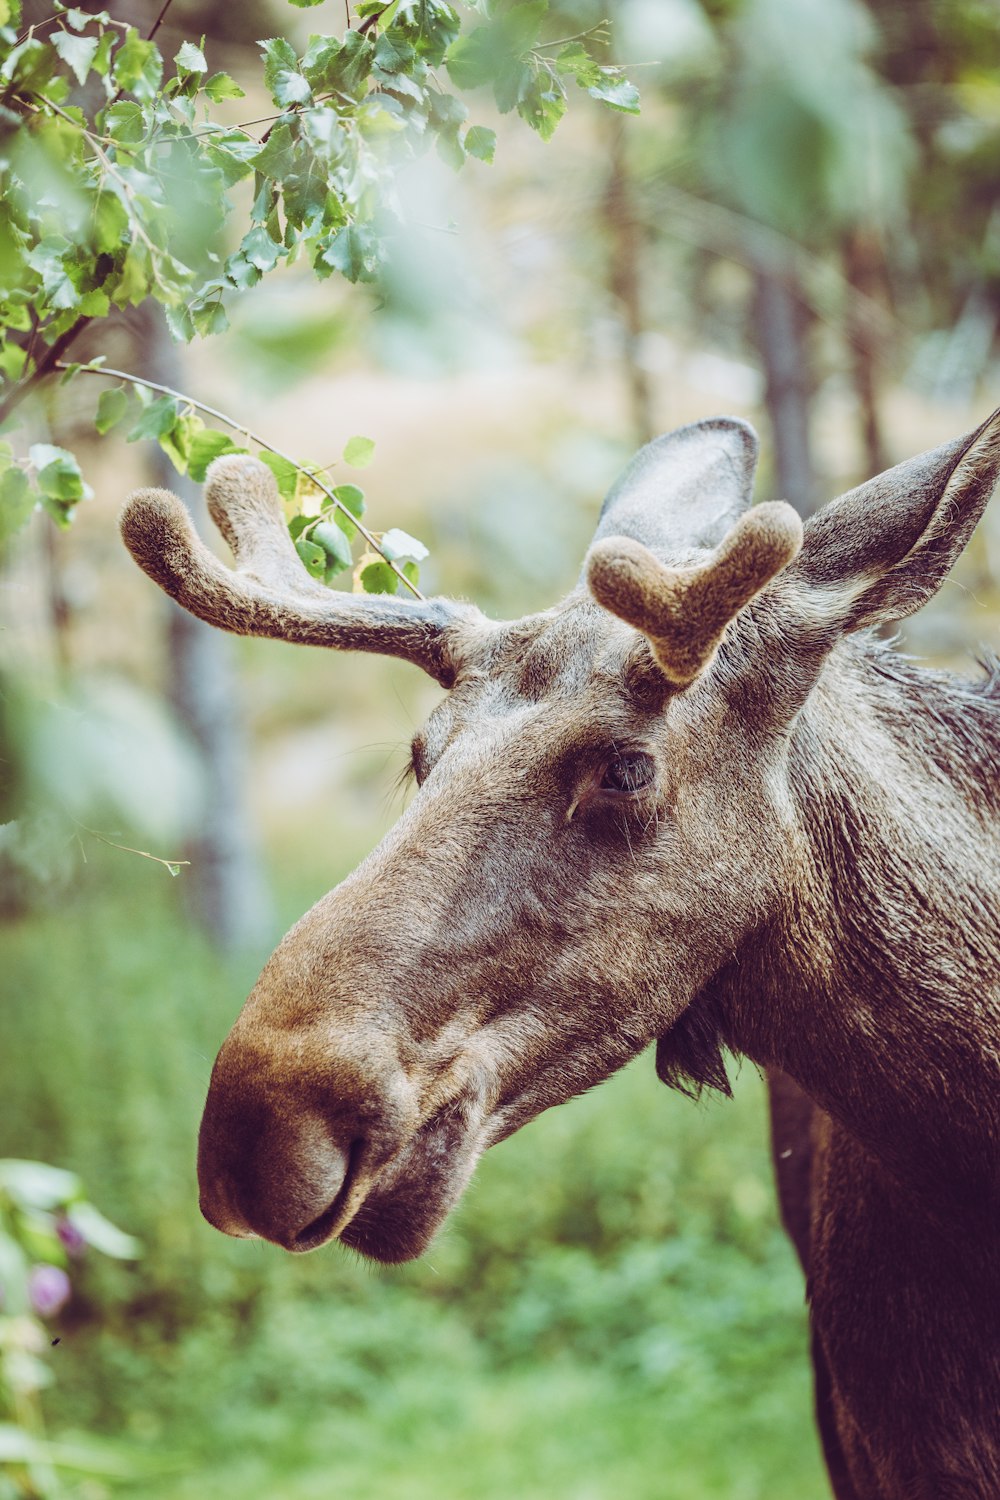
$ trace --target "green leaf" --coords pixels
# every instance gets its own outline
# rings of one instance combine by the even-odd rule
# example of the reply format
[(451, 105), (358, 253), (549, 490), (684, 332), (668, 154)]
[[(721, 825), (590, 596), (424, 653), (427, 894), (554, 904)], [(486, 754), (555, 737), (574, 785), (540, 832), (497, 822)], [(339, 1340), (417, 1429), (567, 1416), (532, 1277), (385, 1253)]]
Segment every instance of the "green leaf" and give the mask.
[(78, 461), (74, 455), (63, 449), (52, 445), (39, 443), (32, 446), (29, 451), (29, 458), (37, 473), (37, 485), (43, 495), (52, 499), (62, 501), (75, 501), (84, 497), (88, 490), (84, 483)]
[(172, 429), (168, 432), (161, 435), (158, 441), (161, 448), (166, 454), (177, 471), (182, 474), (187, 473), (189, 456), (195, 437), (204, 431), (204, 425), (194, 412), (186, 412), (180, 416)]
[(566, 110), (566, 98), (560, 85), (555, 82), (546, 70), (539, 70), (523, 88), (517, 104), (517, 110), (522, 119), (546, 141), (550, 139)]
[(36, 38), (30, 38), (11, 50), (0, 69), (0, 79), (9, 82), (19, 91), (25, 93), (40, 92), (51, 77), (54, 65), (54, 60), (51, 49)]
[(260, 173), (267, 178), (280, 181), (293, 172), (298, 164), (296, 142), (289, 124), (281, 122), (273, 128), (264, 146), (249, 158), (250, 164)]
[(638, 90), (618, 69), (600, 68), (602, 78), (600, 82), (586, 89), (590, 96), (621, 112), (635, 114), (640, 113), (640, 98)]
[(283, 252), (283, 247), (274, 241), (263, 226), (255, 226), (244, 238), (240, 247), (240, 254), (263, 274), (272, 269)]
[(110, 19), (109, 13), (105, 11), (91, 13), (82, 11), (78, 8), (71, 8), (65, 11), (64, 19), (74, 30), (82, 32), (91, 24), (107, 25)]
[(123, 144), (137, 144), (143, 140), (146, 129), (145, 118), (141, 106), (133, 101), (119, 101), (110, 106), (105, 114), (105, 129), (114, 140)]
[(27, 475), (20, 467), (10, 466), (0, 476), (0, 541), (4, 541), (22, 528), (30, 517), (35, 507), (37, 497), (31, 488)]
[(342, 456), (345, 462), (356, 468), (366, 468), (372, 461), (375, 449), (375, 441), (363, 436), (352, 436), (345, 445)]
[(228, 73), (220, 71), (211, 77), (204, 86), (205, 92), (214, 103), (219, 103), (225, 100), (245, 97), (245, 92)]
[(289, 3), (298, 8), (310, 8), (318, 4), (322, 3), (322, 0), (289, 0)]
[(568, 45), (561, 50), (555, 60), (555, 65), (558, 72), (573, 76), (583, 88), (600, 83), (602, 70), (599, 65), (586, 49), (580, 41)]
[(332, 492), (337, 499), (354, 517), (361, 517), (365, 509), (364, 491), (354, 484), (343, 484), (335, 487)]
[(63, 310), (76, 307), (79, 301), (79, 292), (67, 264), (67, 259), (72, 253), (72, 246), (63, 236), (46, 236), (31, 251), (27, 257), (28, 264), (40, 275), (49, 309)]
[(320, 255), (322, 262), (340, 271), (352, 282), (375, 281), (379, 262), (379, 245), (371, 228), (366, 225), (351, 224), (338, 231), (326, 244)]
[(375, 50), (375, 44), (357, 30), (349, 30), (341, 42), (331, 37), (314, 36), (310, 38), (310, 45), (302, 60), (302, 70), (315, 93), (338, 92), (359, 100), (364, 93)]
[(466, 152), (475, 158), (487, 163), (493, 163), (496, 144), (496, 132), (488, 127), (478, 126), (472, 126), (466, 133), (464, 140), (464, 147)]
[(446, 60), (449, 75), (459, 88), (468, 89), (490, 83), (499, 109), (505, 114), (515, 107), (531, 83), (532, 70), (527, 63), (528, 56), (537, 39), (548, 8), (547, 0), (531, 0), (512, 6), (457, 40), (449, 50)]
[(399, 586), (399, 580), (397, 575), (386, 563), (380, 560), (369, 564), (363, 568), (360, 574), (360, 581), (365, 592), (372, 594), (395, 594)]
[(397, 11), (391, 30), (405, 36), (412, 44), (419, 57), (432, 67), (438, 67), (444, 59), (447, 50), (460, 34), (461, 24), (456, 11), (444, 0), (404, 0)]
[(102, 1253), (116, 1259), (135, 1259), (140, 1254), (141, 1246), (138, 1240), (122, 1231), (107, 1219), (91, 1203), (82, 1201), (71, 1204), (67, 1212), (67, 1217), (72, 1225), (82, 1234), (87, 1243)]
[(316, 543), (304, 538), (299, 538), (294, 544), (298, 554), (311, 576), (319, 579), (323, 578), (327, 564), (327, 554), (324, 548)]
[(293, 105), (311, 102), (312, 92), (309, 83), (302, 73), (297, 55), (289, 42), (284, 38), (273, 38), (259, 43), (265, 59), (264, 80), (276, 104), (283, 108)]
[(107, 316), (110, 310), (110, 300), (106, 292), (98, 287), (81, 295), (77, 308), (79, 315), (91, 318), (98, 318)]
[(199, 483), (205, 480), (207, 468), (216, 457), (232, 453), (245, 453), (247, 449), (238, 445), (229, 435), (215, 429), (206, 429), (197, 433), (191, 441), (188, 459), (188, 473), (191, 479)]
[(163, 61), (158, 49), (153, 42), (143, 39), (134, 27), (129, 27), (124, 41), (119, 47), (114, 60), (113, 76), (117, 86), (126, 92), (133, 93), (137, 99), (150, 102), (154, 99), (162, 79)]
[(393, 74), (409, 68), (412, 64), (415, 56), (415, 50), (411, 43), (390, 30), (379, 37), (374, 47), (373, 64), (387, 73)]
[(274, 475), (281, 498), (290, 503), (295, 501), (300, 472), (297, 465), (277, 454), (264, 450), (259, 455), (260, 460), (270, 469)]
[(124, 417), (129, 405), (127, 392), (121, 386), (102, 390), (99, 400), (95, 420), (95, 428), (103, 436)]
[(191, 309), (192, 320), (195, 331), (204, 338), (225, 332), (230, 326), (225, 307), (221, 299), (216, 298), (208, 302), (196, 303)]
[(380, 545), (387, 557), (392, 561), (407, 559), (419, 562), (425, 559), (429, 555), (427, 547), (418, 540), (399, 528), (392, 528), (382, 536)]
[(104, 253), (114, 253), (127, 243), (130, 236), (129, 216), (126, 208), (115, 192), (108, 190), (98, 193), (94, 202), (93, 219), (93, 241), (98, 251)]
[(127, 441), (131, 443), (143, 439), (158, 440), (172, 429), (177, 420), (179, 412), (179, 402), (172, 396), (164, 395), (152, 401), (142, 412), (138, 420), (128, 434)]
[(208, 67), (204, 53), (198, 46), (188, 41), (184, 41), (178, 51), (174, 60), (179, 73), (207, 73)]
[(203, 148), (208, 161), (222, 173), (227, 189), (253, 172), (252, 159), (259, 153), (258, 143), (243, 132), (234, 130), (213, 136)]
[(99, 46), (99, 38), (95, 36), (86, 37), (73, 35), (69, 32), (60, 30), (52, 34), (51, 41), (62, 60), (70, 67), (80, 85), (85, 83)]
[(350, 543), (342, 530), (337, 526), (328, 522), (322, 522), (313, 528), (310, 534), (311, 540), (321, 546), (326, 555), (325, 572), (342, 570), (351, 567), (353, 563), (353, 556)]

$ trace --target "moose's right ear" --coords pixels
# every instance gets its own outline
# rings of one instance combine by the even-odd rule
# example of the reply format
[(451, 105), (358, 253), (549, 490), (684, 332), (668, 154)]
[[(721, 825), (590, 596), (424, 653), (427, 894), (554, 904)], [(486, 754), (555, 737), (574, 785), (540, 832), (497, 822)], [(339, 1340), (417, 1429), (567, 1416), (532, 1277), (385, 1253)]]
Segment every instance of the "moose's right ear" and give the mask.
[(824, 629), (852, 631), (897, 620), (916, 612), (938, 589), (971, 536), (1000, 476), (1000, 409), (972, 433), (898, 465), (829, 504), (807, 523), (801, 554), (785, 576), (810, 622)]

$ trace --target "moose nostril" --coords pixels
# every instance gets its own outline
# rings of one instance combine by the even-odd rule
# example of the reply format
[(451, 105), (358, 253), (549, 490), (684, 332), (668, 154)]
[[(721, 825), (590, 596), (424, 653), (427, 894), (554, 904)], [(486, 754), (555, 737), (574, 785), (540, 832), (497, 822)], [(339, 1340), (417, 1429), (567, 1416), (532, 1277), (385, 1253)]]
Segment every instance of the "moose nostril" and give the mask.
[(304, 1252), (316, 1248), (327, 1241), (340, 1218), (356, 1176), (356, 1169), (363, 1141), (357, 1140), (352, 1142), (346, 1153), (334, 1149), (342, 1164), (342, 1169), (336, 1177), (331, 1171), (327, 1177), (326, 1192), (326, 1205), (321, 1213), (307, 1222), (293, 1237), (288, 1247), (296, 1252)]

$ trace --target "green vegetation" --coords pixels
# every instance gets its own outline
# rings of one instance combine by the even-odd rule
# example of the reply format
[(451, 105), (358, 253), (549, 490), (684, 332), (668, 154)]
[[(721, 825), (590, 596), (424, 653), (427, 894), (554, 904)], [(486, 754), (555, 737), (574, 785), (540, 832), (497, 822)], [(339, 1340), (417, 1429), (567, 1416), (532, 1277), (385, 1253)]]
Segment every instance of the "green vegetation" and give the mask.
[(89, 1478), (81, 1496), (122, 1493), (177, 1500), (201, 1496), (305, 1500), (340, 1492), (381, 1500), (603, 1496), (800, 1500), (823, 1494), (811, 1417), (801, 1277), (774, 1219), (761, 1084), (745, 1069), (734, 1101), (694, 1105), (658, 1085), (648, 1056), (598, 1091), (543, 1118), (486, 1157), (459, 1212), (423, 1262), (378, 1274), (336, 1248), (297, 1260), (257, 1243), (224, 1241), (198, 1219), (193, 1147), (211, 1057), (251, 977), (219, 963), (190, 932), (176, 906), (181, 886), (104, 850), (102, 878), (62, 906), (10, 928), (4, 950), (10, 1000), (0, 1077), (13, 1151), (69, 1165), (100, 1190), (102, 1208), (141, 1237), (145, 1254), (135, 1263), (78, 1262), (73, 1299), (55, 1322), (57, 1381), (47, 1396), (47, 1419), (65, 1442), (81, 1434), (112, 1439), (132, 1479)]

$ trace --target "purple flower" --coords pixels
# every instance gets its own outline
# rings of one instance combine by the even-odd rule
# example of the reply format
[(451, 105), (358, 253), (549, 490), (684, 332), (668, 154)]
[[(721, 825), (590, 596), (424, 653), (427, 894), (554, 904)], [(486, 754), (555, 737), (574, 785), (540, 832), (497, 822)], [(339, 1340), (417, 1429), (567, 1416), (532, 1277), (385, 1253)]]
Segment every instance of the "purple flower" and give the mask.
[(59, 1239), (70, 1256), (77, 1259), (83, 1255), (87, 1247), (87, 1241), (85, 1236), (74, 1222), (68, 1216), (61, 1216), (57, 1222), (56, 1231)]
[(33, 1266), (29, 1274), (29, 1295), (32, 1307), (39, 1316), (44, 1318), (51, 1317), (58, 1313), (69, 1299), (71, 1292), (71, 1284), (68, 1276), (61, 1268), (46, 1264)]

